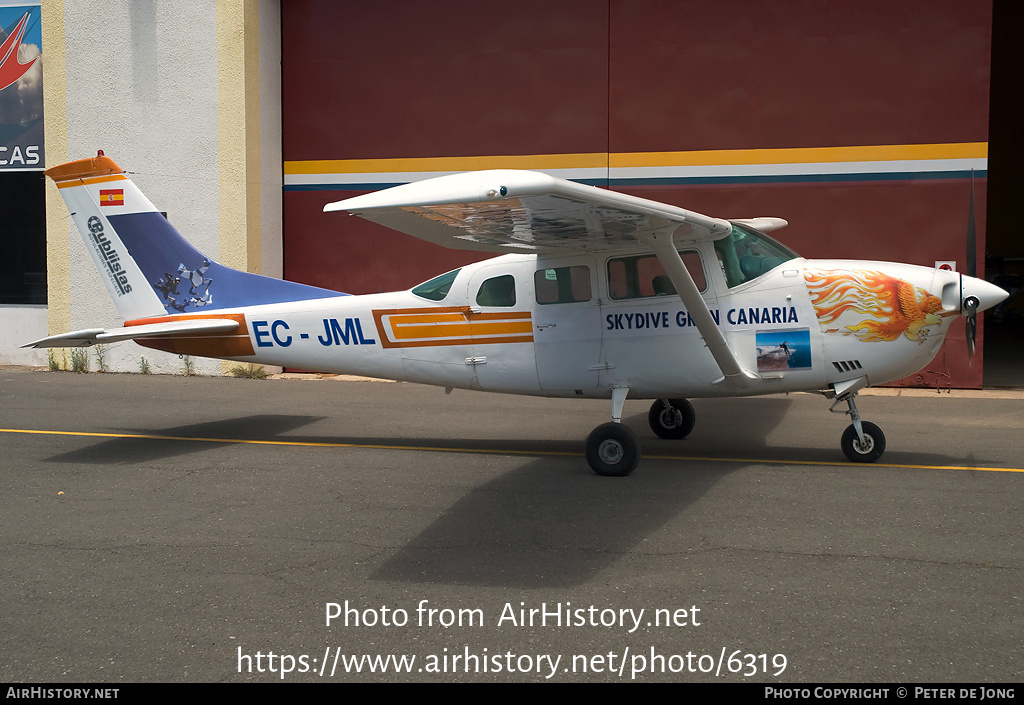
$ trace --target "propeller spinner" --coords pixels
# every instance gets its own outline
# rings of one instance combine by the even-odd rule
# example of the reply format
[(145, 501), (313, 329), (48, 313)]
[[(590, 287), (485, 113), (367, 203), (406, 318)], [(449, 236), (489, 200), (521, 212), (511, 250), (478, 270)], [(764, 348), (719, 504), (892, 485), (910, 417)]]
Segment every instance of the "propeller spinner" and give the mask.
[(967, 274), (960, 273), (960, 284), (961, 314), (966, 316), (966, 332), (969, 360), (972, 360), (976, 345), (977, 313), (996, 305), (1008, 297), (1008, 292), (982, 279), (977, 278), (975, 210), (974, 177), (972, 170), (969, 215), (966, 240), (967, 253), (966, 251)]

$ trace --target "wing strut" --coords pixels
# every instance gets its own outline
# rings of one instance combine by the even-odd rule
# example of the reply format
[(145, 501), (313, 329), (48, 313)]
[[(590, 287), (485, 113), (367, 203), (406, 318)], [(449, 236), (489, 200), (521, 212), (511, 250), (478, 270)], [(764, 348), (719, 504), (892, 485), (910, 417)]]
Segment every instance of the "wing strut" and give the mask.
[(756, 374), (742, 367), (715, 321), (680, 256), (673, 241), (673, 230), (678, 226), (674, 225), (653, 233), (640, 234), (641, 239), (651, 246), (673, 284), (689, 314), (696, 324), (709, 350), (723, 374), (722, 378), (715, 380), (714, 384), (724, 384), (736, 388), (749, 388), (760, 382), (761, 378)]

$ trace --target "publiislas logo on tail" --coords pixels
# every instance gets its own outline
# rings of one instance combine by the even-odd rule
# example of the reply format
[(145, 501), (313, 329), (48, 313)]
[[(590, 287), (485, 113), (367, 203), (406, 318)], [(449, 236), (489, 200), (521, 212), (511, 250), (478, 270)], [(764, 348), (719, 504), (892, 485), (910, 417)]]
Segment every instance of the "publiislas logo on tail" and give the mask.
[(109, 276), (120, 296), (131, 292), (132, 288), (128, 281), (127, 273), (120, 263), (120, 256), (116, 249), (104, 233), (103, 225), (98, 217), (93, 216), (88, 219), (87, 223), (93, 242)]

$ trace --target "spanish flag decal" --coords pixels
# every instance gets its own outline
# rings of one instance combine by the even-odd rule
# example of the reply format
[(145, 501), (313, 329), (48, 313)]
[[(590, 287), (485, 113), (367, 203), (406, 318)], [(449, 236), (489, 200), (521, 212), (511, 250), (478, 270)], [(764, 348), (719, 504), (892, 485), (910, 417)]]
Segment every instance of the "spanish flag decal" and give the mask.
[(101, 206), (124, 206), (124, 194), (123, 189), (110, 189), (106, 190), (102, 189), (99, 191), (100, 203)]

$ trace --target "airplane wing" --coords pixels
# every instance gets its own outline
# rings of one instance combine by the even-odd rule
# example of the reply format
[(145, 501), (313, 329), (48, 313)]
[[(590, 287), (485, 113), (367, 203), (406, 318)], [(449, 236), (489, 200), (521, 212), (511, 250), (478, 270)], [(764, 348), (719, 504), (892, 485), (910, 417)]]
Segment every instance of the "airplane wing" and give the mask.
[(323, 211), (346, 211), (390, 228), (449, 248), (508, 253), (566, 252), (610, 249), (639, 239), (646, 234), (671, 229), (676, 244), (718, 239), (729, 234), (732, 226), (725, 220), (712, 218), (674, 206), (557, 178), (538, 172), (514, 170), (491, 170), (455, 174), (424, 180), (328, 204)]
[(21, 346), (25, 348), (86, 347), (97, 344), (104, 344), (139, 338), (165, 337), (178, 335), (202, 333), (208, 334), (225, 333), (237, 330), (239, 326), (238, 321), (226, 319), (206, 319), (164, 322), (110, 329), (97, 328), (74, 331), (41, 339)]
[[(449, 175), (395, 187), (326, 205), (324, 211), (346, 211), (390, 228), (451, 248), (504, 252), (550, 253), (612, 250), (640, 242), (653, 248), (723, 374), (715, 383), (745, 389), (761, 382), (756, 372), (744, 368), (723, 335), (681, 259), (677, 249), (690, 243), (723, 238), (733, 231), (729, 221), (706, 216), (671, 205), (568, 181), (537, 172), (510, 170), (490, 170)], [(760, 218), (750, 222), (772, 230), (786, 225), (783, 219)]]

